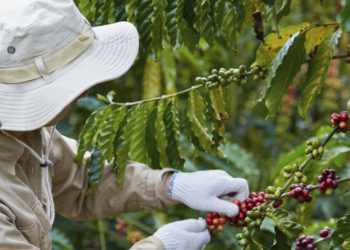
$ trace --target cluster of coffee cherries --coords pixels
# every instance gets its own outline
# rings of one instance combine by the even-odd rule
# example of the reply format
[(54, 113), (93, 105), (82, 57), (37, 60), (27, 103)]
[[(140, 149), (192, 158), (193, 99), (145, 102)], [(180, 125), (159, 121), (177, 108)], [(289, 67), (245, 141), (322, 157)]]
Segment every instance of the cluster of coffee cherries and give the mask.
[(237, 234), (236, 237), (239, 242), (237, 243), (241, 246), (245, 246), (248, 245), (249, 241), (251, 237), (251, 233), (248, 229), (247, 227), (244, 227), (242, 231), (242, 233)]
[(314, 47), (314, 51), (313, 51), (310, 53), (309, 54), (310, 58), (312, 59), (316, 54), (319, 47), (319, 45), (317, 45)]
[(338, 188), (338, 185), (333, 183), (333, 181), (338, 180), (341, 178), (338, 176), (336, 176), (336, 174), (335, 170), (331, 169), (326, 169), (322, 171), (322, 175), (318, 176), (317, 180), (320, 183), (319, 188), (322, 194), (331, 195), (332, 195), (334, 190)]
[(281, 196), (282, 192), (281, 193), (282, 189), (283, 188), (279, 187), (277, 188), (273, 186), (268, 186), (266, 190), (264, 191), (268, 194), (268, 198), (271, 200), (279, 200)]
[(307, 188), (306, 184), (302, 183), (301, 182), (299, 186), (295, 184), (291, 185), (290, 188), (290, 195), (291, 197), (296, 199), (301, 203), (307, 202), (307, 203), (312, 201), (312, 198), (308, 190), (305, 189)]
[(251, 65), (251, 71), (254, 76), (253, 78), (255, 82), (256, 81), (257, 81), (261, 79), (266, 79), (267, 75), (268, 67), (263, 67), (256, 65), (252, 64), (254, 65)]
[(212, 70), (211, 75), (210, 74), (207, 78), (205, 77), (197, 77), (196, 80), (197, 83), (204, 84), (210, 89), (217, 87), (220, 85), (224, 86), (224, 87), (229, 85), (230, 83), (234, 82), (241, 86), (246, 84), (247, 83), (246, 74), (246, 66), (242, 65), (238, 67), (240, 68), (232, 68), (228, 70), (224, 68), (220, 68), (219, 71), (215, 69)]
[(283, 178), (288, 179), (290, 179), (293, 175), (293, 174), (299, 170), (298, 164), (296, 163), (295, 163), (291, 166), (289, 165), (285, 167), (284, 168)]
[(225, 231), (223, 225), (226, 224), (227, 220), (227, 217), (225, 216), (220, 216), (218, 213), (214, 212), (209, 212), (207, 213), (206, 214), (206, 224), (207, 222), (209, 232), (214, 233)]
[(314, 159), (318, 161), (321, 160), (322, 157), (324, 152), (324, 148), (321, 146), (321, 142), (317, 139), (315, 139), (312, 141), (308, 140), (306, 144), (305, 154), (312, 154), (313, 158)]
[(340, 114), (336, 113), (333, 113), (331, 116), (331, 123), (333, 128), (339, 125), (339, 131), (336, 132), (341, 132), (346, 133), (350, 128), (350, 124), (348, 123), (349, 119), (349, 116), (347, 112), (346, 111), (342, 111)]
[(325, 238), (329, 236), (330, 233), (331, 235), (331, 229), (329, 227), (325, 226), (319, 233), (320, 237)]
[(314, 241), (314, 237), (312, 236), (307, 236), (303, 235), (298, 238), (297, 237), (296, 244), (296, 250), (317, 250), (313, 243)]

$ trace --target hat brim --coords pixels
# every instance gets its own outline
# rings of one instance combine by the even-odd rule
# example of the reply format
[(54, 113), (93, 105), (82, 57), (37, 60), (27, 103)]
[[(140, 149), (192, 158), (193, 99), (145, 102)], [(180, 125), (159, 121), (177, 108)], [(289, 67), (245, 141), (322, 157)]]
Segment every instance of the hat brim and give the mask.
[[(46, 125), (51, 121), (68, 105), (86, 90), (99, 83), (108, 81), (119, 77), (126, 73), (137, 57), (139, 45), (139, 38), (137, 30), (131, 23), (125, 22), (118, 22), (118, 23), (97, 27), (93, 29), (97, 37), (85, 51), (70, 63), (58, 70), (52, 73), (53, 81), (47, 84), (41, 78), (34, 81), (16, 84), (18, 91), (2, 92), (0, 87), (0, 121), (2, 125), (1, 129), (12, 131), (31, 131), (42, 127)], [(24, 89), (33, 86), (30, 90), (21, 91), (21, 85), (26, 85)]]

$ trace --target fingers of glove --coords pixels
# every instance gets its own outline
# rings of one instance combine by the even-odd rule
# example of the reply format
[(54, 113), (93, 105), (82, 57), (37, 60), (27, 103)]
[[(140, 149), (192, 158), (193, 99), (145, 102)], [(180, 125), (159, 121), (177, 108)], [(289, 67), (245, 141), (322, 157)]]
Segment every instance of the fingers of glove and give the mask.
[[(233, 201), (231, 200), (237, 199), (241, 201), (242, 202), (247, 198), (249, 194), (249, 190), (247, 182), (245, 179), (239, 178), (225, 177), (223, 178), (219, 178), (217, 181), (218, 186), (215, 190), (215, 194), (218, 196), (222, 196), (225, 200), (228, 200)], [(229, 198), (225, 196), (228, 194), (233, 192), (237, 194), (236, 195)]]
[(210, 211), (214, 211), (221, 214), (224, 214), (230, 217), (236, 216), (239, 212), (239, 209), (237, 205), (231, 202), (223, 200), (219, 198), (215, 197), (209, 201), (205, 208), (200, 210)]
[(195, 233), (202, 232), (206, 230), (206, 221), (203, 219), (201, 218), (197, 220), (195, 219), (189, 219), (177, 222), (176, 223), (178, 227), (187, 232), (191, 232)]
[(210, 234), (208, 230), (204, 230), (204, 231), (196, 233), (189, 233), (189, 238), (190, 236), (191, 240), (196, 242), (197, 248), (198, 250), (203, 249), (204, 246), (209, 243), (211, 238)]

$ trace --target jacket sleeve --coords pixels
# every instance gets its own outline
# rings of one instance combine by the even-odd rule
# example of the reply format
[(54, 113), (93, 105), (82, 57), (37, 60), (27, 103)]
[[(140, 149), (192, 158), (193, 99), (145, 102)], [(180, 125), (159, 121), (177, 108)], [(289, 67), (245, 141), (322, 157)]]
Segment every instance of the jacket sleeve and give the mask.
[(40, 249), (36, 247), (28, 242), (21, 232), (19, 231), (13, 222), (16, 218), (15, 216), (4, 204), (0, 203), (0, 240), (0, 249), (4, 249), (23, 250), (38, 250)]
[(134, 244), (130, 250), (166, 250), (162, 242), (157, 238), (153, 236), (151, 236)]
[(53, 190), (52, 188), (56, 212), (68, 218), (75, 220), (88, 220), (106, 217), (119, 212), (133, 212), (151, 209), (162, 209), (177, 203), (169, 197), (162, 180), (163, 175), (174, 170), (170, 169), (154, 170), (143, 164), (135, 162), (128, 161), (125, 173), (123, 187), (119, 188), (114, 174), (112, 165), (106, 163), (100, 182), (95, 189), (94, 194), (85, 195), (88, 188), (88, 160), (90, 155), (88, 152), (84, 158), (84, 164), (78, 165), (73, 161), (77, 151), (77, 142), (61, 135), (56, 130), (54, 140), (53, 147), (50, 154), (50, 160), (54, 162), (53, 172), (51, 174)]

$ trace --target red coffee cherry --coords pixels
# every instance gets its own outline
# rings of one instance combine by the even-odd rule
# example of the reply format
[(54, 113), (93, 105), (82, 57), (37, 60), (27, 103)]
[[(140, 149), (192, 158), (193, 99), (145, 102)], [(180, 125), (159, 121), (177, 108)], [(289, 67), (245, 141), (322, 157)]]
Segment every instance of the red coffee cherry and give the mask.
[(325, 230), (321, 230), (319, 234), (321, 236), (319, 237), (325, 238), (329, 235), (329, 231)]

